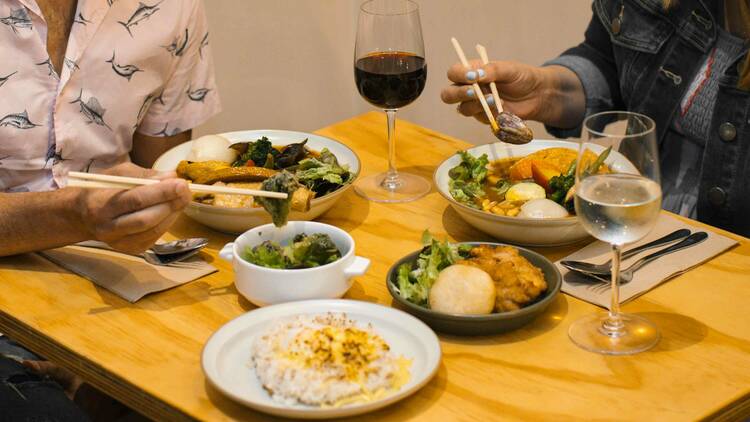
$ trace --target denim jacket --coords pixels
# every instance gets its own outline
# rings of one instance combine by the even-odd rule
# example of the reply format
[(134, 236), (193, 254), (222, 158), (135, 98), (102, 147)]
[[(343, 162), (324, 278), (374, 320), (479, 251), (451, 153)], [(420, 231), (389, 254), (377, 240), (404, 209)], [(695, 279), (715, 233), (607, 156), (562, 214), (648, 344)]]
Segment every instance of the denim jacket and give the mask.
[[(670, 129), (688, 86), (715, 45), (717, 37), (717, 25), (723, 25), (723, 2), (718, 0), (681, 0), (668, 11), (664, 10), (661, 0), (595, 0), (593, 6), (594, 14), (585, 34), (585, 41), (546, 64), (565, 65), (579, 76), (586, 92), (586, 115), (607, 110), (628, 110), (645, 114), (655, 120), (660, 147), (668, 143), (666, 137), (679, 135)], [(697, 213), (700, 221), (750, 237), (750, 116), (750, 93), (737, 88), (739, 73), (744, 57), (744, 53), (735, 58), (719, 82), (719, 91), (712, 118), (710, 136), (706, 141), (702, 163)], [(560, 137), (579, 136), (580, 127), (573, 129), (547, 128), (550, 132)], [(662, 158), (669, 155), (660, 148)]]

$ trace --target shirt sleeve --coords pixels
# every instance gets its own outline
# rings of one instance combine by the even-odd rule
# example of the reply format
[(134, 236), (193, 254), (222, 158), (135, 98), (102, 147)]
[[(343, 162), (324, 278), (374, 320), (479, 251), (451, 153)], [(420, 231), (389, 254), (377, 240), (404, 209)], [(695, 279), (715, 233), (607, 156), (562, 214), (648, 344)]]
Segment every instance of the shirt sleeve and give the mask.
[(557, 65), (565, 67), (574, 72), (581, 81), (584, 91), (586, 103), (585, 114), (576, 127), (570, 128), (558, 128), (547, 125), (546, 128), (548, 132), (559, 138), (577, 137), (581, 135), (582, 123), (587, 116), (601, 112), (625, 107), (621, 99), (617, 66), (614, 59), (611, 40), (608, 32), (594, 10), (591, 21), (585, 33), (584, 42), (564, 52), (558, 57), (543, 64), (543, 66)]
[(209, 37), (210, 34), (203, 0), (190, 1), (192, 7), (185, 17), (188, 42), (183, 53), (176, 58), (177, 62), (160, 95), (150, 105), (146, 114), (138, 127), (137, 132), (151, 136), (171, 136), (197, 127), (222, 110), (216, 83), (214, 66)]

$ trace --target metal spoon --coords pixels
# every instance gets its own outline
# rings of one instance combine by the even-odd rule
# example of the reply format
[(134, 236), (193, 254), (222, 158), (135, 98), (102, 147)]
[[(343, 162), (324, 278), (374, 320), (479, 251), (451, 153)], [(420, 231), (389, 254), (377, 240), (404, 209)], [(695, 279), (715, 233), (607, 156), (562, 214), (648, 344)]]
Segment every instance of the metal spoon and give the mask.
[[(639, 260), (626, 269), (620, 272), (620, 284), (626, 284), (633, 280), (634, 272), (651, 262), (663, 256), (686, 248), (691, 247), (704, 241), (708, 236), (706, 232), (696, 232), (680, 242), (661, 250), (651, 254)], [(610, 282), (611, 273), (606, 274), (592, 273), (588, 273), (584, 271), (577, 271), (580, 273), (586, 275), (604, 282)]]
[(173, 255), (195, 250), (198, 250), (206, 246), (209, 242), (208, 238), (190, 238), (186, 239), (182, 239), (154, 245), (149, 249), (157, 255)]
[[(621, 259), (625, 260), (646, 250), (681, 240), (690, 236), (691, 231), (687, 229), (679, 229), (663, 237), (648, 243), (622, 253)], [(588, 274), (598, 274), (604, 276), (608, 276), (611, 271), (611, 259), (602, 264), (593, 264), (581, 261), (576, 261), (567, 260), (559, 262), (561, 265), (573, 271), (584, 272)]]

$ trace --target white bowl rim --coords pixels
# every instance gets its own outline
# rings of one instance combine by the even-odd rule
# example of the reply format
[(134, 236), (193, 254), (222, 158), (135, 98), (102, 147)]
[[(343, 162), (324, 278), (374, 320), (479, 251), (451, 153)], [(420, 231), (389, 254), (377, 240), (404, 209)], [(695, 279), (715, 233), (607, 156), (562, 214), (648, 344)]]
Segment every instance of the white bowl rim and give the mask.
[[(351, 152), (356, 161), (358, 169), (353, 175), (348, 182), (335, 191), (329, 193), (320, 197), (313, 198), (311, 201), (311, 207), (325, 199), (331, 199), (336, 195), (344, 192), (350, 188), (361, 174), (362, 168), (362, 163), (360, 158), (354, 150), (344, 143), (323, 135), (308, 132), (304, 132), (280, 129), (250, 129), (214, 134), (213, 135), (224, 137), (228, 139), (231, 144), (237, 143), (228, 138), (248, 132), (281, 132), (290, 134), (309, 135), (313, 135), (327, 140), (340, 145)], [(225, 207), (205, 204), (192, 200), (190, 206), (201, 209), (226, 212), (227, 213), (246, 213), (252, 211), (262, 210), (262, 207), (242, 208)], [(171, 149), (162, 154), (154, 163), (158, 162), (160, 158), (171, 150)], [(190, 142), (195, 141), (193, 138)]]
[[(501, 222), (545, 223), (551, 223), (548, 225), (556, 225), (560, 223), (574, 224), (578, 219), (576, 215), (570, 215), (565, 217), (549, 218), (513, 217), (503, 216), (480, 210), (470, 207), (455, 200), (450, 193), (444, 192), (438, 182), (438, 173), (443, 166), (456, 154), (452, 154), (440, 163), (433, 174), (433, 181), (437, 190), (444, 198), (450, 202), (452, 206), (457, 206), (478, 216), (485, 217)], [(462, 151), (470, 152), (473, 150), (495, 144), (505, 144), (501, 142), (493, 142), (493, 143), (478, 145), (468, 148)], [(549, 142), (574, 143), (570, 141), (558, 140), (543, 140)]]
[(233, 257), (240, 265), (245, 265), (251, 269), (267, 271), (273, 274), (280, 274), (284, 273), (291, 274), (309, 274), (321, 270), (326, 270), (336, 265), (340, 265), (348, 258), (354, 255), (355, 247), (355, 241), (349, 233), (338, 227), (329, 224), (312, 221), (289, 221), (287, 225), (291, 224), (304, 223), (305, 225), (322, 226), (333, 229), (343, 235), (349, 245), (349, 250), (337, 260), (317, 267), (297, 269), (280, 269), (261, 266), (250, 262), (244, 259), (240, 254), (238, 250), (238, 239), (246, 235), (251, 235), (251, 232), (261, 231), (264, 229), (276, 229), (273, 223), (271, 223), (255, 227), (243, 233), (236, 238), (232, 245)]

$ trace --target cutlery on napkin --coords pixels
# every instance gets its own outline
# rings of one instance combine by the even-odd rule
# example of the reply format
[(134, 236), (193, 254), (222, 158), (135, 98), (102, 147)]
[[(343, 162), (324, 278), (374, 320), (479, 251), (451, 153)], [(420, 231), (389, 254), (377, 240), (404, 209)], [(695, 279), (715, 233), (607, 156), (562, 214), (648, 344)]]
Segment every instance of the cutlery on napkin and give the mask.
[(140, 257), (103, 249), (71, 245), (60, 248), (39, 252), (39, 254), (57, 265), (83, 277), (97, 285), (106, 289), (132, 303), (137, 301), (148, 294), (161, 291), (187, 283), (217, 271), (216, 268), (197, 256), (176, 265), (167, 266), (150, 264)]
[[(702, 228), (692, 226), (666, 214), (662, 214), (653, 230), (643, 239), (627, 247), (631, 248), (648, 243), (679, 229), (687, 228), (694, 232), (707, 231), (708, 238), (697, 246), (681, 250), (662, 257), (657, 261), (640, 269), (634, 273), (632, 281), (620, 286), (620, 302), (625, 303), (647, 292), (667, 280), (683, 273), (718, 255), (737, 244), (734, 240)], [(609, 284), (592, 282), (590, 278), (567, 269), (559, 263), (563, 260), (585, 261), (594, 264), (601, 264), (611, 259), (611, 245), (600, 241), (596, 241), (554, 263), (563, 275), (562, 291), (580, 299), (605, 308), (609, 307), (611, 299)], [(649, 253), (645, 251), (622, 261), (622, 268), (626, 268), (632, 263)]]

